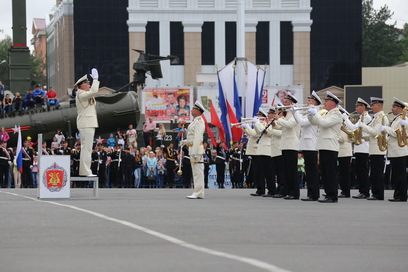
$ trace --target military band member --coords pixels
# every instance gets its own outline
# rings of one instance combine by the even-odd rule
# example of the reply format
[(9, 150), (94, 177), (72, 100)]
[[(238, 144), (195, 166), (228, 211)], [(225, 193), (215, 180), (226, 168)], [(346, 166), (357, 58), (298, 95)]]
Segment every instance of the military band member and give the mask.
[(182, 169), (183, 187), (186, 188), (191, 188), (192, 178), (192, 168), (189, 153), (189, 147), (185, 145), (182, 148), (183, 155), (182, 160)]
[[(259, 139), (260, 133), (259, 133), (253, 128), (251, 128), (249, 124), (244, 123), (243, 122), (242, 127), (244, 131), (247, 135), (248, 137), (248, 141), (246, 151), (246, 156), (247, 154), (249, 160), (249, 164), (248, 168), (249, 168), (246, 181), (247, 187), (253, 187), (250, 185), (257, 184), (258, 180), (259, 168), (259, 160), (257, 160), (257, 151), (258, 145), (257, 140)], [(253, 195), (258, 196), (263, 192), (259, 192), (259, 195), (257, 192)]]
[[(364, 139), (369, 135), (365, 131), (362, 135), (361, 144), (357, 144), (355, 140), (354, 145), (354, 155), (356, 159), (356, 177), (358, 181), (359, 187), (359, 194), (352, 198), (359, 199), (365, 199), (369, 197), (369, 142)], [(360, 115), (359, 122), (366, 124), (370, 123), (372, 118), (368, 113), (369, 104), (361, 98), (359, 97), (355, 105), (356, 107), (356, 112)], [(355, 124), (351, 123), (348, 116), (345, 114), (343, 114), (343, 119), (345, 123), (349, 130), (355, 131), (359, 129), (358, 122)]]
[(381, 131), (385, 131), (389, 135), (388, 144), (388, 157), (391, 163), (391, 183), (395, 185), (393, 199), (389, 199), (389, 201), (394, 202), (407, 202), (407, 191), (406, 170), (408, 150), (408, 145), (400, 146), (399, 143), (398, 137), (404, 136), (398, 134), (397, 129), (401, 133), (404, 129), (406, 134), (407, 125), (406, 112), (406, 104), (402, 101), (394, 97), (394, 102), (391, 110), (394, 115), (394, 117), (389, 126), (381, 126)]
[(33, 186), (31, 169), (33, 164), (33, 160), (35, 153), (34, 149), (30, 146), (31, 141), (27, 140), (24, 142), (24, 146), (22, 149), (22, 160), (23, 164), (22, 169), (23, 167), (22, 178), (22, 188), (28, 188)]
[[(256, 176), (255, 184), (257, 189), (255, 193), (250, 195), (254, 196), (266, 196), (270, 197), (276, 193), (274, 174), (271, 170), (272, 163), (271, 160), (271, 147), (272, 143), (271, 136), (272, 138), (271, 130), (272, 128), (271, 123), (266, 122), (266, 117), (269, 115), (260, 107), (256, 118), (254, 118), (254, 128), (259, 136), (257, 142), (258, 142), (258, 146), (256, 155), (256, 159), (253, 163), (258, 165), (257, 169), (258, 173)], [(265, 190), (265, 182), (268, 190), (266, 194)], [(260, 117), (264, 118), (261, 120), (258, 118)]]
[(326, 203), (334, 203), (338, 202), (338, 187), (337, 162), (339, 149), (338, 134), (339, 136), (342, 122), (342, 117), (340, 112), (337, 107), (340, 101), (335, 95), (328, 91), (327, 91), (324, 104), (325, 108), (328, 112), (323, 115), (318, 114), (318, 110), (315, 108), (308, 109), (308, 117), (312, 125), (317, 125), (319, 128), (319, 132), (316, 147), (319, 151), (319, 155), (321, 174), (321, 179), (323, 183), (326, 196), (324, 200), (319, 200), (319, 202)]
[[(271, 152), (272, 164), (271, 169), (273, 169), (273, 177), (275, 181), (275, 175), (278, 186), (276, 189), (276, 193), (271, 197), (276, 198), (284, 198), (287, 194), (285, 191), (285, 174), (284, 163), (281, 149), (280, 145), (282, 136), (282, 127), (276, 124), (276, 122), (272, 122), (272, 128), (271, 132), (272, 136), (271, 138), (272, 142), (271, 148), (272, 148)], [(274, 120), (276, 115), (280, 116), (284, 113), (281, 111), (277, 111), (275, 107), (271, 107), (268, 113), (268, 117), (270, 120)]]
[(5, 141), (0, 141), (0, 187), (2, 188), (6, 188), (9, 182), (9, 175), (10, 167), (12, 164), (14, 158), (13, 153), (8, 150), (7, 147), (7, 142)]
[[(339, 143), (338, 166), (338, 173), (340, 192), (337, 198), (350, 198), (350, 181), (351, 163), (351, 159), (353, 154), (352, 149), (352, 142), (348, 135), (342, 129), (339, 138)], [(344, 113), (349, 114), (344, 108), (339, 105), (337, 106), (342, 114)]]
[(43, 141), (42, 144), (42, 155), (53, 155), (51, 149), (49, 148), (47, 148), (47, 144), (46, 141)]
[(118, 144), (115, 148), (115, 149), (111, 154), (110, 175), (110, 179), (112, 188), (120, 188), (122, 185), (123, 175), (121, 170), (122, 154), (122, 150), (123, 146), (122, 144)]
[(224, 187), (225, 177), (225, 172), (226, 166), (228, 162), (228, 155), (226, 150), (225, 149), (225, 144), (224, 142), (220, 142), (217, 146), (216, 151), (217, 149), (217, 154), (215, 162), (217, 175), (217, 182), (218, 188), (222, 189), (226, 187)]
[(382, 151), (380, 150), (378, 145), (376, 136), (381, 134), (380, 130), (382, 125), (388, 126), (389, 121), (382, 109), (383, 107), (384, 99), (375, 97), (371, 97), (371, 107), (374, 114), (373, 118), (370, 123), (366, 124), (361, 122), (358, 123), (358, 126), (363, 129), (363, 132), (369, 133), (369, 150), (370, 172), (369, 180), (371, 187), (372, 197), (367, 198), (367, 200), (384, 200), (384, 174), (385, 160), (386, 150)]
[(192, 165), (193, 180), (194, 184), (194, 190), (192, 194), (186, 197), (192, 199), (200, 199), (204, 198), (204, 169), (203, 158), (204, 150), (202, 142), (203, 142), (203, 137), (205, 130), (205, 124), (203, 119), (201, 116), (205, 110), (199, 101), (196, 101), (191, 111), (191, 113), (194, 119), (188, 127), (187, 134), (187, 139), (182, 141), (189, 147), (190, 160)]
[(92, 154), (93, 168), (93, 173), (97, 174), (99, 179), (98, 178), (99, 184), (99, 188), (106, 188), (107, 186), (107, 174), (106, 169), (107, 157), (108, 155), (104, 148), (103, 144), (99, 143), (98, 143), (95, 150)]
[(99, 87), (99, 83), (98, 79), (99, 75), (97, 69), (93, 68), (91, 72), (91, 76), (93, 80), (91, 87), (87, 75), (85, 75), (74, 84), (77, 89), (76, 98), (76, 105), (78, 114), (77, 119), (77, 125), (80, 135), (82, 148), (81, 146), (79, 175), (84, 176), (95, 177), (96, 175), (91, 172), (91, 159), (95, 128), (98, 128), (98, 123), (96, 109), (96, 102), (95, 97), (98, 92)]
[(209, 147), (207, 142), (205, 142), (203, 143), (204, 149), (204, 153), (203, 157), (204, 161), (204, 180), (205, 188), (208, 188), (208, 181), (210, 166), (212, 163), (211, 158), (211, 148)]
[(175, 183), (175, 173), (177, 170), (176, 162), (177, 158), (177, 156), (176, 152), (173, 147), (173, 143), (169, 143), (168, 147), (165, 149), (166, 159), (166, 165), (167, 173), (165, 181), (166, 182), (165, 187), (173, 187), (175, 186), (174, 181)]
[[(302, 115), (299, 111), (295, 111), (294, 114), (295, 119), (301, 127), (299, 150), (303, 153), (305, 163), (305, 167), (307, 186), (307, 197), (300, 200), (305, 201), (317, 201), (320, 196), (319, 176), (317, 163), (318, 159), (318, 152), (316, 148), (317, 134), (317, 126), (311, 124), (309, 120), (306, 115)], [(314, 90), (311, 95), (308, 97), (307, 104), (311, 106), (319, 106), (323, 103), (319, 97)]]
[[(277, 116), (273, 117), (277, 120), (276, 124), (282, 127), (282, 135), (280, 145), (282, 151), (282, 155), (284, 163), (285, 175), (285, 190), (286, 196), (282, 198), (286, 200), (292, 200), (299, 199), (300, 192), (297, 175), (297, 160), (299, 147), (300, 125), (296, 121), (291, 111), (285, 111), (282, 117)], [(296, 98), (290, 93), (284, 98), (284, 106), (293, 106), (298, 102)]]
[(231, 176), (232, 188), (243, 188), (244, 176), (244, 166), (245, 154), (245, 150), (243, 147), (243, 143), (239, 142), (235, 147), (232, 154), (231, 155), (231, 164), (232, 172)]

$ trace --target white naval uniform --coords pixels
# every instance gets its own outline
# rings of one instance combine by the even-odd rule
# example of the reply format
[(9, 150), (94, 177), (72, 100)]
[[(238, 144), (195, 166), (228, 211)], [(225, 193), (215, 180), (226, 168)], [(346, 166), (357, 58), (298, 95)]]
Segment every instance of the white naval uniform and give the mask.
[(76, 104), (78, 116), (77, 117), (77, 127), (79, 131), (81, 140), (81, 149), (80, 158), (79, 175), (92, 175), (91, 166), (91, 161), (93, 142), (94, 138), (95, 130), (98, 126), (98, 122), (97, 118), (95, 97), (98, 92), (100, 82), (98, 80), (94, 79), (91, 87), (89, 91), (85, 91), (80, 89), (77, 91), (76, 98)]
[[(400, 147), (398, 144), (396, 130), (398, 129), (402, 130), (401, 129), (400, 121), (403, 120), (400, 118), (401, 114), (394, 117), (390, 125), (385, 128), (389, 136), (388, 141), (388, 158), (394, 158), (406, 156), (408, 155), (408, 146)], [(405, 130), (407, 130), (407, 127), (405, 127)]]
[[(369, 142), (365, 140), (364, 141), (364, 137), (369, 136), (369, 134), (363, 131), (363, 136), (362, 143), (359, 145), (354, 145), (354, 153), (363, 153), (368, 154), (369, 152)], [(367, 125), (367, 124), (371, 122), (372, 118), (368, 113), (367, 111), (363, 112), (359, 119), (361, 123), (361, 119), (363, 118), (363, 123)], [(359, 123), (354, 124), (348, 119), (347, 118), (344, 122), (349, 130), (353, 130), (359, 129), (358, 124)]]
[(316, 125), (319, 127), (318, 137), (316, 145), (316, 150), (327, 150), (339, 152), (339, 143), (338, 138), (340, 134), (341, 130), (342, 118), (341, 114), (338, 109), (339, 108), (334, 108), (329, 111), (323, 115), (317, 113), (313, 116), (308, 116), (309, 120), (310, 120), (311, 124)]
[(302, 151), (316, 151), (317, 134), (317, 130), (318, 130), (317, 126), (311, 124), (309, 120), (306, 115), (302, 115), (297, 111), (295, 111), (294, 115), (295, 119), (299, 124), (301, 126), (300, 139), (299, 150)]
[(254, 125), (255, 131), (260, 135), (259, 137), (261, 137), (259, 140), (258, 144), (257, 153), (256, 155), (261, 156), (271, 156), (271, 147), (272, 143), (271, 139), (272, 135), (267, 129), (264, 134), (261, 136), (264, 130), (267, 125), (266, 122), (256, 122)]
[(256, 143), (258, 139), (260, 134), (256, 132), (256, 130), (250, 127), (246, 128), (243, 128), (245, 133), (248, 135), (248, 141), (246, 149), (246, 155), (249, 156), (257, 155), (257, 153), (258, 143)]
[(382, 120), (384, 119), (384, 125), (387, 126), (389, 125), (389, 120), (382, 110), (381, 111), (376, 113), (371, 121), (368, 125), (363, 125), (362, 130), (363, 128), (363, 132), (366, 132), (369, 136), (370, 137), (369, 142), (369, 154), (372, 155), (385, 155), (387, 151), (380, 151), (377, 143), (377, 139), (375, 137), (381, 133)]
[(203, 135), (205, 131), (205, 124), (203, 118), (197, 115), (188, 127), (187, 132), (187, 139), (183, 141), (189, 148), (190, 160), (192, 169), (194, 186), (194, 190), (193, 195), (199, 198), (204, 198), (204, 171), (203, 156), (204, 152), (203, 141)]
[(285, 117), (282, 117), (277, 120), (276, 123), (279, 126), (276, 128), (281, 128), (283, 137), (281, 137), (280, 148), (282, 150), (294, 150), (298, 151), (299, 149), (300, 126), (296, 121), (294, 117), (292, 112), (288, 111)]

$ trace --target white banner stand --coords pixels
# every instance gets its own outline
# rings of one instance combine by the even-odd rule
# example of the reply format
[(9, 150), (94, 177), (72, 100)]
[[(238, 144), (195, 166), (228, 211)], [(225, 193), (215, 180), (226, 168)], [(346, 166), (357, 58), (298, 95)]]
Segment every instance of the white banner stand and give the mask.
[(38, 162), (39, 169), (38, 174), (38, 181), (37, 198), (70, 198), (70, 155), (53, 155), (41, 156), (42, 152), (42, 135), (40, 134), (38, 138), (38, 148), (39, 146), (38, 155), (39, 155)]

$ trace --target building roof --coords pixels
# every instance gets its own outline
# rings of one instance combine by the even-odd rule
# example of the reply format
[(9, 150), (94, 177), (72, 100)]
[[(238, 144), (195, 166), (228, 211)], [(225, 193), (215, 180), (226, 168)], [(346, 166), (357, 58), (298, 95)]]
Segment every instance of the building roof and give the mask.
[(35, 18), (33, 19), (32, 34), (38, 33), (37, 32), (42, 30), (46, 30), (46, 20), (43, 18)]

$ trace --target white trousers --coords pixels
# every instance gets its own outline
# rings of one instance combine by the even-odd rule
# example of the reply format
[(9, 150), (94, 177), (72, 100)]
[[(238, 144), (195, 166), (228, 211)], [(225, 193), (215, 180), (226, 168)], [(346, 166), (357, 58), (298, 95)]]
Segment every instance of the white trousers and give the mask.
[(94, 138), (95, 128), (81, 128), (83, 129), (78, 129), (80, 133), (81, 145), (80, 160), (79, 175), (83, 176), (84, 175), (90, 175), (92, 174), (91, 167), (91, 161), (93, 142)]
[(194, 187), (194, 191), (192, 195), (196, 196), (197, 197), (204, 198), (204, 166), (202, 158), (202, 155), (192, 155), (191, 158), (191, 164), (193, 177)]

